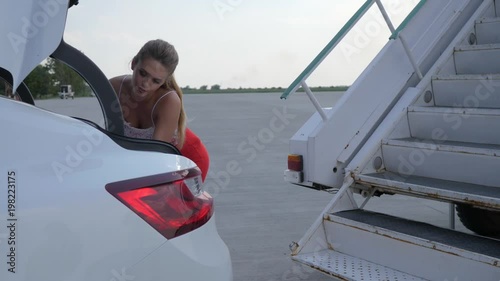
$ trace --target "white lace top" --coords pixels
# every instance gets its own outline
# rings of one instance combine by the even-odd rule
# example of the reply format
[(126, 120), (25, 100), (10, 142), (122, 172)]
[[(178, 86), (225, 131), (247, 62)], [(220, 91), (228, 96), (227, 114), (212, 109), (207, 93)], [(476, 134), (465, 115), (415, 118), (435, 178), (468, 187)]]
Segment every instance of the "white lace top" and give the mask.
[[(156, 102), (153, 107), (151, 111), (151, 119), (153, 126), (148, 128), (139, 128), (133, 127), (130, 123), (125, 120), (124, 121), (124, 135), (128, 137), (146, 139), (152, 139), (155, 129), (153, 114), (154, 111), (156, 106), (161, 99), (171, 93), (175, 93), (176, 92), (172, 90), (162, 95)], [(123, 84), (126, 77), (127, 76), (125, 76), (122, 81), (120, 87), (118, 96), (121, 97), (121, 93)], [(176, 134), (171, 142), (172, 144), (177, 145), (177, 137)]]

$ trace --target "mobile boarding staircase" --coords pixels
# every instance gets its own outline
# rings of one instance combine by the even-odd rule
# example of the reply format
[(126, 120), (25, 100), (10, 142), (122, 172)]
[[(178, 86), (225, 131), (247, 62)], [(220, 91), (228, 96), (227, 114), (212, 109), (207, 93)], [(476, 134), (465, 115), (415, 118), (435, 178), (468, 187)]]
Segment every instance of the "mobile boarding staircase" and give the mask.
[[(368, 0), (285, 92), (282, 99), (302, 87), (311, 99), (317, 111), (290, 140), (289, 170), (285, 170), (285, 181), (317, 189), (338, 189), (336, 195), (300, 241), (291, 244), (293, 259), (342, 280), (463, 280), (500, 281), (500, 239), (500, 196), (500, 0), (436, 0), (420, 1), (398, 29), (393, 27), (383, 2)], [(333, 108), (322, 108), (307, 85), (306, 79), (363, 15), (371, 8), (379, 8), (392, 33), (391, 39)], [(365, 203), (387, 194), (395, 194), (445, 202), (457, 207), (458, 214), (466, 227), (481, 235), (436, 226), (428, 223), (365, 210)], [(300, 161), (300, 165), (290, 165), (294, 161)], [(454, 219), (453, 208), (449, 219)]]

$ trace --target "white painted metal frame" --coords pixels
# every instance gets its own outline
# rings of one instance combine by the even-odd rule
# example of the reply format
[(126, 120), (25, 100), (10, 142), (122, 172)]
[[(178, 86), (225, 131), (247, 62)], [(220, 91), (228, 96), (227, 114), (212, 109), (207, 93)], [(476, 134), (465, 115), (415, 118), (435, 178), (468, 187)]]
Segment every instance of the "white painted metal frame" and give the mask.
[[(411, 94), (406, 93), (383, 122), (346, 169), (346, 174), (349, 170), (353, 176), (360, 173), (377, 152), (380, 148), (380, 141), (392, 132), (398, 124), (401, 119), (407, 114), (404, 109), (415, 102), (430, 85), (433, 77), (437, 74), (441, 66), (444, 65), (453, 54), (455, 46), (459, 45), (474, 27), (476, 19), (480, 17), (490, 7), (491, 3), (485, 1), (478, 9), (445, 51), (434, 65), (422, 79), (416, 88), (410, 88)], [(449, 203), (449, 229), (455, 229), (455, 204)]]
[[(343, 185), (334, 197), (324, 209), (321, 214), (311, 226), (302, 238), (296, 243), (292, 249), (292, 255), (298, 255), (304, 247), (311, 248), (315, 246), (307, 245), (311, 240), (312, 236), (316, 233), (321, 226), (325, 217), (335, 209), (339, 210), (347, 205), (339, 206), (340, 203), (351, 202), (351, 208), (357, 208), (357, 204), (354, 200), (352, 191), (350, 188), (354, 181), (353, 177), (357, 174), (361, 173), (373, 157), (381, 148), (380, 141), (393, 132), (401, 119), (407, 114), (406, 109), (409, 105), (414, 103), (427, 88), (430, 84), (433, 75), (436, 75), (441, 66), (445, 64), (454, 51), (454, 47), (465, 38), (473, 27), (477, 17), (485, 12), (492, 4), (485, 1), (480, 6), (445, 50), (436, 62), (421, 80), (415, 88), (409, 88), (400, 100), (395, 105), (388, 115), (363, 146), (361, 150), (357, 153), (345, 170), (346, 174)], [(462, 5), (466, 6), (466, 0)], [(344, 200), (349, 197), (349, 200)]]
[[(398, 36), (409, 59), (419, 78), (420, 79), (424, 78), (417, 63), (408, 44), (406, 40), (403, 36), (402, 34), (398, 34), (395, 36)], [(383, 5), (380, 0), (376, 0), (376, 2), (392, 34), (395, 34), (396, 30), (393, 25)]]
[(301, 85), (302, 87), (305, 91), (309, 98), (320, 115), (323, 121), (326, 121), (328, 118), (324, 110), (315, 97), (313, 93), (304, 80), (303, 82), (302, 80)]
[[(397, 41), (389, 41), (377, 56), (348, 90), (335, 104), (331, 110), (325, 110), (329, 122), (322, 121), (317, 113), (313, 115), (314, 122), (306, 122), (290, 140), (290, 153), (304, 155), (304, 180), (301, 184), (309, 186), (315, 183), (340, 189), (343, 183), (344, 169), (387, 114), (389, 110), (386, 105), (391, 104), (402, 95), (401, 88), (408, 87), (408, 83), (418, 83), (418, 78), (408, 60), (403, 47)], [(403, 32), (415, 34), (407, 38), (410, 46), (419, 64), (423, 62), (429, 52), (433, 52), (439, 57), (434, 47), (441, 49), (446, 46), (438, 46), (441, 37), (446, 35), (444, 31), (451, 21), (460, 16), (456, 11), (460, 11), (463, 3), (468, 1), (446, 1), (432, 1), (426, 2), (422, 9), (432, 21), (417, 14)], [(354, 106), (357, 110), (355, 115), (348, 109)], [(337, 172), (332, 173), (334, 167)], [(331, 144), (335, 139), (335, 145)]]
[[(429, 280), (453, 280), (454, 276), (448, 276), (456, 273), (462, 280), (497, 280), (492, 277), (500, 272), (500, 268), (496, 265), (497, 259), (493, 257), (472, 252), (433, 241), (398, 232), (381, 227), (374, 226), (333, 215), (329, 215), (325, 223), (326, 232), (330, 234), (327, 238), (328, 243), (333, 245), (333, 250), (344, 254), (361, 257), (368, 261), (373, 261), (397, 270)], [(482, 272), (480, 276), (476, 276), (478, 272)], [(334, 242), (341, 241), (341, 243)]]
[(483, 14), (485, 10), (489, 8), (490, 4), (485, 1), (478, 9), (475, 13), (444, 52), (415, 88), (409, 88), (403, 96), (393, 108), (386, 118), (372, 135), (346, 168), (346, 175), (349, 171), (353, 175), (361, 173), (368, 164), (372, 158), (381, 147), (381, 140), (387, 137), (390, 133), (394, 131), (400, 120), (407, 115), (407, 110), (408, 106), (414, 103), (429, 86), (432, 78), (438, 72), (440, 68), (448, 59), (453, 53), (454, 47), (466, 37), (474, 26), (475, 18)]
[[(381, 1), (382, 0), (367, 0), (363, 6), (358, 11), (349, 21), (334, 39), (329, 44), (330, 46), (325, 47), (319, 55), (293, 83), (287, 90), (287, 92), (281, 97), (283, 98), (297, 91), (300, 86), (305, 90), (309, 98), (324, 121), (326, 121), (328, 118), (313, 93), (307, 85), (306, 80), (323, 61), (345, 36), (364, 15), (373, 4), (375, 1), (382, 14), (384, 19), (395, 39), (399, 38), (401, 41), (404, 49), (416, 73), (420, 79), (424, 78), (422, 74), (412, 52), (407, 42), (404, 38), (395, 28)], [(421, 0), (417, 7), (421, 6), (427, 0)], [(414, 13), (414, 10), (409, 16)]]

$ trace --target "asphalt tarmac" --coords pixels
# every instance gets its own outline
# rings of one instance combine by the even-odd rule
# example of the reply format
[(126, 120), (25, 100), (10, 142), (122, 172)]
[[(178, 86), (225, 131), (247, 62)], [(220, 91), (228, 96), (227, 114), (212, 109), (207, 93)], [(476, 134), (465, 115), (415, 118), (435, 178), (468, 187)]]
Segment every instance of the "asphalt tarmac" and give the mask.
[[(304, 280), (325, 281), (334, 279), (324, 274), (299, 265), (291, 260), (290, 255), (289, 244), (300, 239), (332, 198), (332, 194), (322, 191), (317, 191), (290, 184), (283, 180), (283, 172), (287, 167), (288, 141), (293, 135), (315, 111), (312, 104), (304, 93), (297, 93), (284, 100), (280, 100), (280, 93), (256, 93), (252, 94), (195, 94), (185, 95), (184, 102), (188, 118), (188, 126), (199, 135), (205, 144), (211, 156), (210, 170), (206, 182), (206, 187), (215, 199), (215, 213), (219, 233), (230, 249), (235, 281), (292, 281)], [(448, 226), (448, 217), (449, 205), (441, 202), (422, 200), (401, 196), (384, 196), (373, 200), (367, 204), (367, 209), (395, 214), (414, 219), (416, 214), (424, 221), (445, 227)], [(99, 123), (103, 118), (96, 98), (76, 98), (72, 100), (50, 100), (36, 101), (37, 106), (67, 115), (85, 118)], [(324, 107), (332, 106), (342, 96), (341, 92), (324, 92), (316, 95), (320, 104)], [(457, 221), (457, 229), (465, 228)]]

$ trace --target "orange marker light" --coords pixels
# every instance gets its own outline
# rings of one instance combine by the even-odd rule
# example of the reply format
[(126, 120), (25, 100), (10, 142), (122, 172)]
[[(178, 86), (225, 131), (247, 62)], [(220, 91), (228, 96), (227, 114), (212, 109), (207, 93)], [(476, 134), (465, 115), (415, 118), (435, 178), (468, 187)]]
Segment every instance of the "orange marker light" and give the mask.
[(294, 154), (289, 154), (288, 157), (288, 169), (292, 171), (296, 171), (299, 172), (303, 170), (303, 159), (302, 155)]

